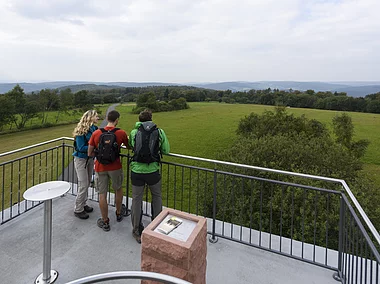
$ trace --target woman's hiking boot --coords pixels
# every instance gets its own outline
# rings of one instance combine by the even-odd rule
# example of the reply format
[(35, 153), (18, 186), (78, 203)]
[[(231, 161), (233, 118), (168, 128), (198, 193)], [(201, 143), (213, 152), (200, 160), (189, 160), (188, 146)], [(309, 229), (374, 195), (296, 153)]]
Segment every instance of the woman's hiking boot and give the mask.
[(94, 209), (92, 209), (94, 208), (87, 205), (84, 206), (84, 210), (86, 213), (90, 213), (93, 212)]
[(79, 218), (82, 219), (88, 219), (89, 217), (89, 215), (84, 211), (78, 213), (76, 212), (74, 212), (74, 215)]

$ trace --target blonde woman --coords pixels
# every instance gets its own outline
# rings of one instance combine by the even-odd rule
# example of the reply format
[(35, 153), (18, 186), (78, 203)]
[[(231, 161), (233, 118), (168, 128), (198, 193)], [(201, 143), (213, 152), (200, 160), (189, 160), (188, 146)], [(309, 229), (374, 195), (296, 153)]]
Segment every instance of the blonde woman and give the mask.
[(88, 142), (92, 134), (98, 127), (94, 125), (99, 119), (97, 112), (94, 110), (90, 110), (85, 112), (73, 132), (74, 142), (74, 165), (77, 175), (78, 180), (76, 201), (75, 202), (74, 215), (81, 219), (85, 219), (89, 218), (88, 213), (92, 212), (94, 209), (86, 204), (88, 195), (88, 188), (90, 184), (94, 166), (94, 162), (92, 157), (88, 157), (87, 153), (88, 147)]

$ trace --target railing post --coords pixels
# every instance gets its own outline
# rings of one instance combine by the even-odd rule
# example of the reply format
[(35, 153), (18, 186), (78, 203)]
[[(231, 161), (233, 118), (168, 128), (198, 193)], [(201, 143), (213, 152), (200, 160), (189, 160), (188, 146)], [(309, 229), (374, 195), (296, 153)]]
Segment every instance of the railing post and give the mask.
[(209, 239), (209, 240), (211, 243), (215, 243), (219, 240), (218, 239), (215, 235), (216, 219), (216, 215), (217, 189), (217, 170), (215, 166), (214, 171), (213, 196), (213, 212), (212, 231), (212, 235)]
[(65, 144), (63, 140), (62, 145), (62, 166), (61, 164), (62, 168), (62, 181), (65, 181)]
[(338, 255), (338, 272), (334, 273), (333, 276), (334, 279), (342, 283), (342, 279), (344, 279), (343, 270), (344, 272), (343, 265), (343, 252), (344, 234), (345, 214), (344, 215), (345, 209), (345, 204), (344, 200), (341, 196), (340, 199), (340, 208), (339, 229), (339, 234)]
[(125, 216), (129, 216), (131, 213), (131, 209), (129, 209), (129, 185), (130, 167), (130, 157), (129, 150), (127, 156), (126, 179), (126, 211), (124, 215)]

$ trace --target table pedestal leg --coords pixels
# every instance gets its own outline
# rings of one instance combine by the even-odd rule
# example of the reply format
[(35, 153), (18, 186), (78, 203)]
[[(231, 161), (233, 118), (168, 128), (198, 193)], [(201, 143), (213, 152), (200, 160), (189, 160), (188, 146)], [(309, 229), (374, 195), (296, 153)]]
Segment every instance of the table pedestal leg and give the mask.
[(51, 251), (52, 229), (52, 200), (45, 200), (44, 203), (44, 243), (43, 266), (43, 272), (36, 278), (35, 283), (38, 284), (52, 283), (56, 280), (58, 276), (58, 272), (54, 270), (51, 270)]

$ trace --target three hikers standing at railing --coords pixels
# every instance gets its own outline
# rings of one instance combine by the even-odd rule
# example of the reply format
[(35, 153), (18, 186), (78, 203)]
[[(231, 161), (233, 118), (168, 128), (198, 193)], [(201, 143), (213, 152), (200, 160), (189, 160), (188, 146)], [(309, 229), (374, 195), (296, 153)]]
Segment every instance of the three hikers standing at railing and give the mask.
[[(133, 150), (134, 154), (131, 160), (132, 202), (132, 209), (131, 218), (133, 229), (132, 234), (138, 243), (141, 243), (141, 234), (144, 227), (141, 220), (142, 216), (142, 201), (145, 185), (149, 185), (152, 195), (152, 220), (162, 211), (161, 179), (159, 162), (163, 154), (168, 154), (170, 150), (169, 143), (164, 131), (158, 128), (152, 121), (152, 113), (149, 109), (142, 111), (139, 115), (139, 122), (136, 122), (135, 127), (131, 132), (129, 140), (125, 131), (116, 127), (119, 121), (120, 115), (117, 111), (113, 110), (108, 113), (107, 118), (108, 123), (106, 127), (99, 129), (92, 124), (88, 127), (88, 131), (81, 135), (74, 135), (75, 141), (80, 141), (82, 149), (87, 148), (87, 155), (83, 154), (81, 158), (81, 163), (77, 162), (75, 167), (78, 175), (78, 195), (85, 196), (86, 202), (94, 163), (92, 158), (95, 157), (95, 188), (99, 195), (99, 205), (102, 217), (97, 220), (97, 225), (105, 231), (110, 231), (107, 197), (109, 179), (115, 192), (116, 214), (116, 221), (121, 222), (126, 211), (126, 206), (122, 204), (123, 194), (122, 189), (123, 175), (122, 166), (119, 155), (121, 145), (123, 144), (128, 148)], [(88, 213), (94, 209), (84, 204), (82, 209), (75, 207), (75, 216), (82, 219), (88, 219)], [(75, 149), (74, 156), (82, 154)], [(97, 113), (94, 111), (88, 111), (83, 116), (89, 113)], [(86, 175), (80, 174), (86, 171)]]

